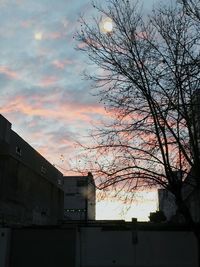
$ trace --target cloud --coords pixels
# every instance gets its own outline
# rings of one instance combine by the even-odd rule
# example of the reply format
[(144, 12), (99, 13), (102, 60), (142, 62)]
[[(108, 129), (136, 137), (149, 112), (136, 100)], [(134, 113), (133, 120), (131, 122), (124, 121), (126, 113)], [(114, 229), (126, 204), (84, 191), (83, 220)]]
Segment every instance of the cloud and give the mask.
[[(59, 101), (62, 96), (58, 92), (52, 93), (50, 90), (49, 95), (47, 91), (46, 94), (43, 93), (39, 95), (35, 94), (25, 95), (20, 95), (14, 96), (9, 99), (9, 105), (5, 105), (0, 108), (0, 112), (7, 114), (8, 113), (19, 112), (21, 115), (38, 116), (45, 118), (43, 119), (47, 118), (58, 119), (70, 122), (79, 121), (83, 121), (89, 123), (93, 115), (105, 115), (105, 111), (103, 107), (99, 105), (91, 104), (85, 104), (77, 102), (77, 103), (73, 101), (69, 102), (67, 97), (65, 101)], [(43, 83), (46, 85), (49, 83), (54, 82), (54, 79), (48, 79)]]
[(34, 20), (28, 19), (30, 20), (22, 20), (20, 23), (20, 25), (21, 27), (26, 29), (32, 27), (34, 23)]
[(0, 74), (2, 74), (6, 76), (7, 78), (12, 79), (19, 79), (20, 77), (19, 73), (18, 73), (15, 71), (6, 66), (0, 66)]
[(58, 69), (63, 69), (61, 70), (66, 69), (64, 68), (68, 65), (71, 65), (75, 63), (74, 61), (66, 59), (64, 60), (55, 59), (52, 63), (53, 66)]
[(61, 39), (65, 38), (65, 34), (64, 34), (61, 32), (51, 32), (47, 33), (45, 36), (44, 34), (44, 39), (50, 40), (51, 39), (52, 40)]
[(48, 87), (55, 84), (59, 79), (55, 76), (46, 76), (44, 77), (43, 77), (40, 83), (41, 86), (44, 87)]

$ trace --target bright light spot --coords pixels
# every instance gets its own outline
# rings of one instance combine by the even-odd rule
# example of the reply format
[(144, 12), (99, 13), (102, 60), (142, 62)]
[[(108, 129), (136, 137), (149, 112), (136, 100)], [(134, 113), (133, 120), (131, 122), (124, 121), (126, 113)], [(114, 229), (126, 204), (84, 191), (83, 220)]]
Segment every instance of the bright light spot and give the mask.
[(34, 35), (35, 40), (39, 40), (38, 41), (42, 40), (43, 36), (42, 32), (36, 32)]
[(103, 19), (101, 23), (100, 28), (103, 33), (109, 33), (113, 31), (113, 22), (111, 18), (106, 18), (104, 19)]

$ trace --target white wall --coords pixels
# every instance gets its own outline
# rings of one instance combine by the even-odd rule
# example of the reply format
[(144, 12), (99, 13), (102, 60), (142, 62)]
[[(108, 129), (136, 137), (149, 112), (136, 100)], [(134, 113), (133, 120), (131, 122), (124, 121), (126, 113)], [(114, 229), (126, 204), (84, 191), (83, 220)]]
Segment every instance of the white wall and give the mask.
[[(76, 264), (69, 267), (146, 267), (198, 267), (197, 260), (197, 250), (196, 241), (193, 233), (185, 231), (172, 231), (138, 230), (129, 227), (123, 226), (124, 228), (117, 224), (113, 227), (106, 223), (99, 226), (96, 224), (88, 226), (74, 225), (70, 224), (70, 228), (55, 230), (44, 229), (34, 230), (40, 232), (39, 237), (43, 243), (47, 242), (51, 248), (56, 241), (62, 251), (69, 250), (69, 246), (77, 247), (70, 252), (70, 256), (76, 260)], [(16, 237), (14, 244), (10, 238), (11, 230), (6, 228), (0, 228), (0, 267), (10, 267), (5, 263), (8, 259), (11, 245), (13, 255), (16, 250), (22, 244), (20, 240), (26, 240), (27, 236), (19, 233), (24, 229), (14, 229)], [(33, 248), (34, 245), (38, 247), (38, 244), (33, 241), (33, 229), (26, 229), (27, 234), (32, 234), (32, 241), (29, 240), (29, 247)], [(35, 260), (39, 263), (41, 255), (41, 250), (36, 251), (35, 248), (34, 253)], [(63, 257), (64, 261), (62, 266), (68, 266), (69, 262), (68, 256), (64, 252)], [(47, 255), (49, 250), (48, 246), (43, 246), (44, 254)], [(36, 267), (44, 267), (43, 262)], [(70, 235), (72, 231), (75, 234)], [(23, 245), (27, 246), (25, 242)], [(24, 252), (22, 249), (22, 256)], [(31, 254), (33, 252), (27, 251)]]
[(95, 186), (90, 183), (90, 179), (92, 179), (88, 176), (65, 176), (64, 179), (64, 219), (69, 220), (67, 219), (76, 220), (95, 220)]
[(113, 266), (118, 267), (190, 267), (197, 267), (197, 255), (196, 240), (192, 233), (188, 232), (180, 231), (137, 231), (137, 237), (138, 243), (134, 244), (133, 242), (131, 230), (119, 230), (115, 231), (109, 230), (102, 230), (101, 227), (81, 227), (81, 231), (79, 232), (81, 245), (81, 252), (78, 253), (81, 258), (82, 266), (87, 267), (109, 267)]

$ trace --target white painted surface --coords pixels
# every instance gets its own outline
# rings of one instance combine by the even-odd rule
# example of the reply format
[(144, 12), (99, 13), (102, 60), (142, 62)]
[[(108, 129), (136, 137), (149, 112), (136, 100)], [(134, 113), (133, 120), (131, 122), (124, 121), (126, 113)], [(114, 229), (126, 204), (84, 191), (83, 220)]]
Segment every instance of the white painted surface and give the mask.
[(87, 267), (130, 267), (197, 267), (197, 250), (195, 238), (191, 232), (177, 231), (138, 231), (137, 234), (138, 243), (133, 245), (132, 238), (132, 234), (131, 230), (127, 230), (123, 231), (119, 230), (112, 231), (108, 230), (102, 230), (101, 227), (88, 227), (86, 228), (82, 227), (80, 232), (81, 252), (81, 257), (82, 266)]

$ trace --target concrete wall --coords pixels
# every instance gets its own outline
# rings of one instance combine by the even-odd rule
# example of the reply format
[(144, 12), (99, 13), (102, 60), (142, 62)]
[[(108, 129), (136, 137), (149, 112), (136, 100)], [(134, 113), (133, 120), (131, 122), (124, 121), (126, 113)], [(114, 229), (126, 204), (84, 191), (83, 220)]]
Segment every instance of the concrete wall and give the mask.
[(0, 115), (0, 222), (12, 225), (13, 224), (55, 224), (63, 218), (63, 204), (64, 200), (63, 185), (63, 175), (52, 165), (27, 143), (11, 129), (11, 125), (4, 117)]
[[(11, 229), (11, 234), (7, 235), (7, 238), (1, 243), (4, 237), (0, 238), (0, 259), (1, 267), (56, 267), (54, 266), (63, 267), (67, 266), (74, 267), (197, 267), (197, 244), (193, 233), (185, 229), (164, 229), (159, 229), (159, 226), (149, 227), (148, 222), (145, 227), (137, 229), (137, 224), (125, 223), (113, 223), (109, 222), (99, 223), (98, 221), (91, 224), (68, 224), (59, 228), (33, 228)], [(0, 232), (5, 232), (4, 227)]]
[(10, 253), (9, 267), (67, 267), (65, 266), (73, 267), (75, 266), (76, 254), (75, 252), (76, 248), (76, 229), (73, 227), (65, 229), (48, 228), (44, 229), (40, 228), (36, 229), (12, 229), (12, 240), (11, 244)]
[(11, 236), (11, 229), (9, 228), (0, 228), (0, 267), (8, 267), (9, 262), (10, 258), (10, 254)]
[(125, 229), (121, 230), (106, 230), (101, 227), (85, 228), (81, 226), (79, 240), (80, 238), (81, 248), (79, 253), (81, 262), (80, 266), (89, 267), (154, 267), (197, 267), (197, 250), (195, 237), (191, 232), (183, 231), (140, 231), (136, 232)]

